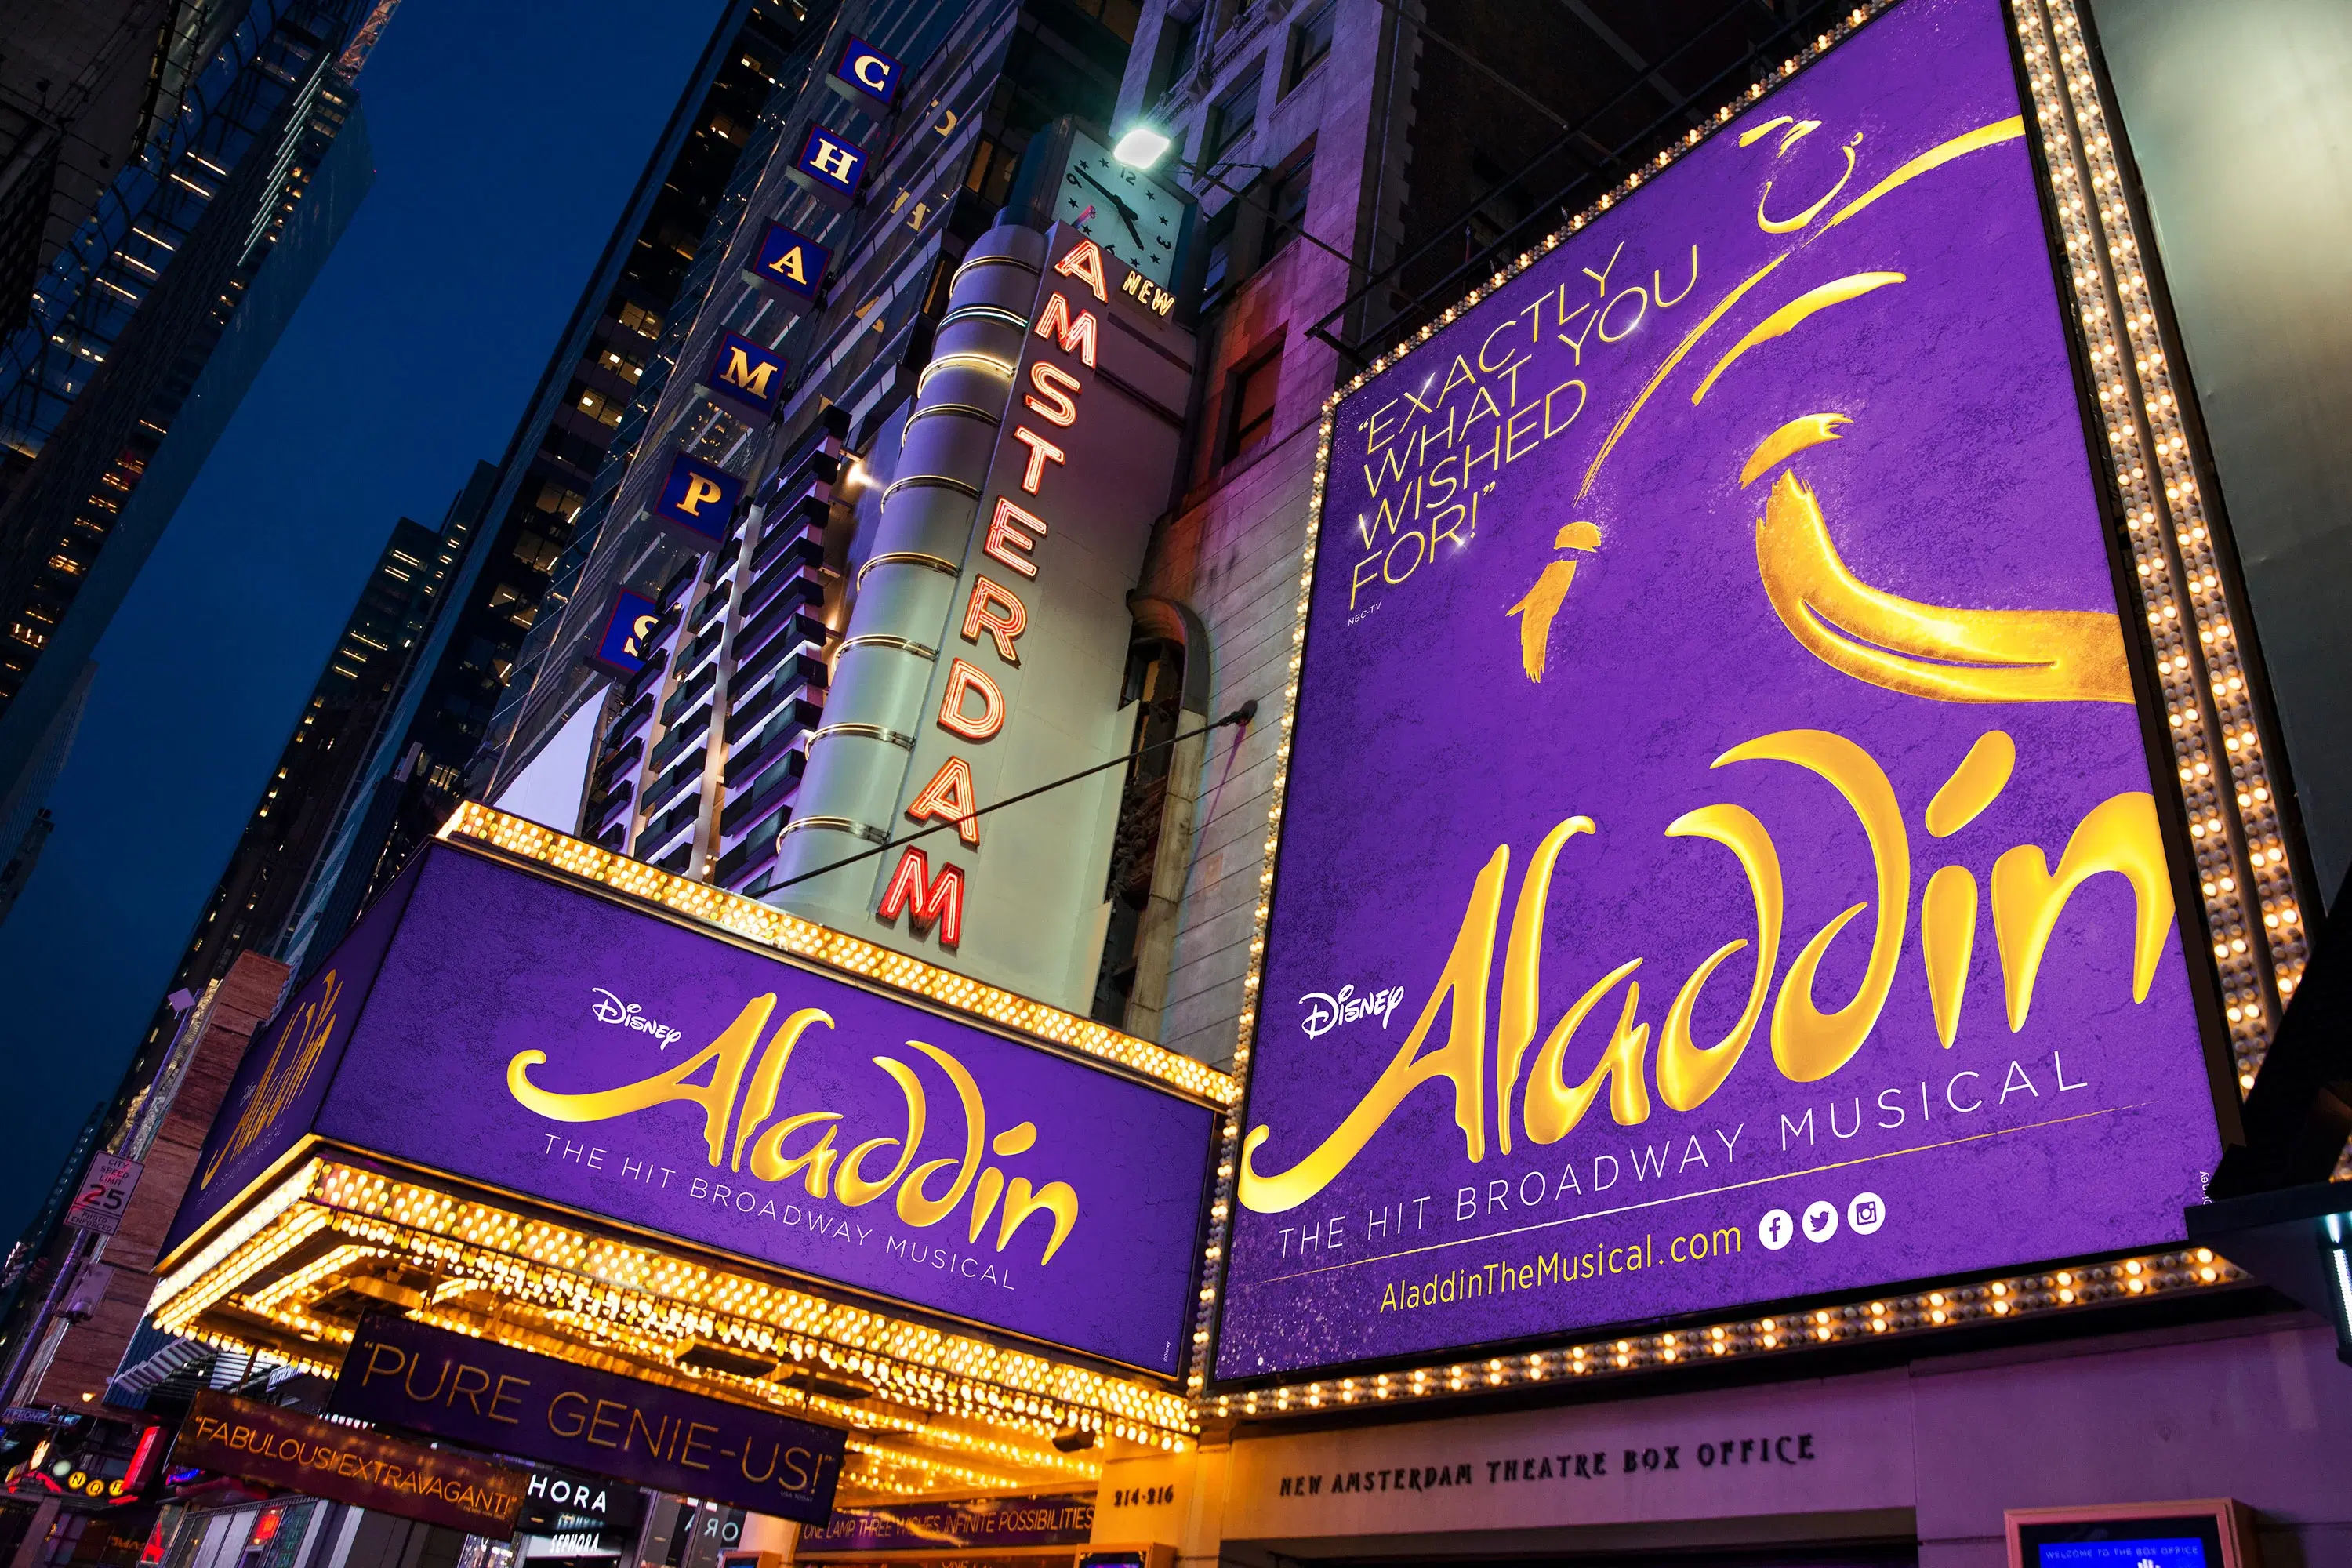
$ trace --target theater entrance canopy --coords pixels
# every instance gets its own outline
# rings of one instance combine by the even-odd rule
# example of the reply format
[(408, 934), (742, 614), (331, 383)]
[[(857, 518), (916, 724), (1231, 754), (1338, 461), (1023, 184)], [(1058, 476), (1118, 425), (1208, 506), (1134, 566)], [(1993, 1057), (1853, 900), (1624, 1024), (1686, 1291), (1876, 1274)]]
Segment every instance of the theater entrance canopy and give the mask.
[(1091, 1483), (1105, 1440), (1181, 1450), (1194, 1428), (1182, 1394), (1213, 1127), (1234, 1090), (1223, 1075), (1119, 1033), (486, 809), (467, 805), (291, 998), (239, 1068), (169, 1242), (152, 1311), (161, 1328), (334, 1374), (362, 1316), (383, 1311), (651, 1382), (785, 1410), (850, 1431), (840, 1502)]

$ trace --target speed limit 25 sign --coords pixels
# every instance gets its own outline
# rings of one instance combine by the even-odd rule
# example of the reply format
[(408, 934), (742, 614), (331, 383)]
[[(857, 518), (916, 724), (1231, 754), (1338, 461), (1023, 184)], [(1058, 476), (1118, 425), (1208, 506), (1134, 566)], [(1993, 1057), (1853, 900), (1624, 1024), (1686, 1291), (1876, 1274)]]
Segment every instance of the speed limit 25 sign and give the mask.
[(142, 1162), (122, 1156), (101, 1152), (96, 1155), (63, 1221), (68, 1226), (103, 1235), (115, 1235), (143, 1167)]

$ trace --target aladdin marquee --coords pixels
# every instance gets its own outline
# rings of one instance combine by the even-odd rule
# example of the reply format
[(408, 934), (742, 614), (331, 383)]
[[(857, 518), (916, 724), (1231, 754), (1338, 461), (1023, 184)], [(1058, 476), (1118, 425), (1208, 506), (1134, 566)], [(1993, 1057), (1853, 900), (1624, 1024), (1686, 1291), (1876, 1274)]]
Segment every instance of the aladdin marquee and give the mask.
[(1180, 1384), (1214, 1113), (1233, 1094), (1223, 1076), (1100, 1026), (490, 811), (466, 806), (260, 1036), (232, 1086), (171, 1239), (152, 1310), (159, 1327), (335, 1375), (363, 1318), (379, 1313), (740, 1404), (767, 1404), (849, 1432), (841, 1504), (945, 1491), (1065, 1488), (1094, 1479), (1099, 1440), (1179, 1449), (1195, 1431)]
[(2303, 873), (2227, 537), (2098, 84), (2070, 0), (1906, 0), (1867, 6), (1336, 394), (1326, 409), (1235, 1078), (1003, 991), (469, 805), (255, 1047), (215, 1130), (154, 1298), (160, 1326), (335, 1373), (361, 1318), (382, 1311), (652, 1382), (782, 1408), (849, 1431), (841, 1501), (1085, 1489), (1103, 1469), (1087, 1435), (1181, 1455), (1210, 1427), (1505, 1394), (1736, 1360), (1752, 1363), (2031, 1321), (2152, 1322), (2147, 1304), (2240, 1289), (2246, 1278), (2182, 1233), (2306, 958)]

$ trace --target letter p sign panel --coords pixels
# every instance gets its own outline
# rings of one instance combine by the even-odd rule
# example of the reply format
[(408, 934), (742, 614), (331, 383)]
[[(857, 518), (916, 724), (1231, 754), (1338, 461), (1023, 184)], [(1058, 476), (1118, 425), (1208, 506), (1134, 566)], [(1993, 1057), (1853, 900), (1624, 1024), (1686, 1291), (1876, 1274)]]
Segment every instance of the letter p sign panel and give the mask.
[(903, 75), (902, 62), (852, 35), (839, 58), (827, 85), (877, 119), (885, 118), (896, 108)]
[(691, 544), (705, 550), (726, 540), (742, 489), (742, 481), (715, 466), (680, 450), (673, 456), (669, 470), (649, 511)]
[(811, 124), (790, 173), (796, 181), (824, 203), (845, 211), (855, 204), (862, 192), (867, 160), (864, 149), (818, 124)]

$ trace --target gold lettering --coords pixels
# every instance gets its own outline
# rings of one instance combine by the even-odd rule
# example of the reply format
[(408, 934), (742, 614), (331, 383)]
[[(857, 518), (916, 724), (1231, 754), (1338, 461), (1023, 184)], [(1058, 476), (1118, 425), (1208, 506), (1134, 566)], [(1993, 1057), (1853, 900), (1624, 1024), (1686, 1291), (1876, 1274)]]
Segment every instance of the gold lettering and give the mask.
[(1858, 744), (1826, 731), (1795, 730), (1769, 733), (1725, 752), (1712, 766), (1759, 759), (1786, 762), (1812, 772), (1836, 787), (1858, 817), (1873, 857), (1878, 908), (1866, 971), (1855, 995), (1843, 1009), (1822, 1015), (1811, 1000), (1811, 982), (1832, 938), (1868, 905), (1852, 905), (1816, 932), (1793, 961), (1775, 1003), (1770, 1033), (1774, 1058), (1784, 1075), (1796, 1082), (1814, 1082), (1835, 1072), (1854, 1055), (1874, 1026), (1891, 989), (1907, 924), (1910, 877), (1907, 836), (1892, 786), (1880, 766)]
[[(900, 1219), (919, 1228), (929, 1226), (946, 1216), (960, 1204), (978, 1176), (984, 1146), (986, 1114), (979, 1087), (962, 1064), (948, 1051), (911, 1039), (907, 1044), (930, 1057), (946, 1074), (956, 1089), (966, 1123), (965, 1151), (961, 1163), (944, 1157), (928, 1162), (913, 1170), (899, 1186), (895, 1206)], [(935, 1173), (954, 1164), (959, 1172), (949, 1190), (937, 1200), (926, 1196), (925, 1183)]]
[(622, 1425), (620, 1413), (629, 1408), (615, 1401), (600, 1398), (594, 1402), (593, 1414), (588, 1424), (584, 1440), (591, 1444), (609, 1447), (616, 1447), (620, 1445), (609, 1437), (599, 1436), (598, 1433)]
[(1579, 1123), (1598, 1094), (1604, 1078), (1610, 1081), (1612, 1119), (1622, 1126), (1644, 1121), (1649, 1114), (1644, 1060), (1649, 1026), (1633, 1022), (1640, 997), (1639, 983), (1629, 983), (1620, 1016), (1594, 1068), (1579, 1086), (1568, 1086), (1561, 1072), (1566, 1049), (1587, 1016), (1622, 981), (1626, 981), (1642, 961), (1638, 957), (1618, 966), (1586, 991), (1556, 1026), (1531, 1068), (1525, 1100), (1525, 1122), (1530, 1141), (1540, 1145), (1556, 1142)]
[[(549, 1403), (547, 1415), (549, 1428), (553, 1435), (566, 1438), (577, 1438), (585, 1428), (585, 1412), (588, 1402), (586, 1396), (575, 1391), (566, 1391), (554, 1396)], [(567, 1401), (576, 1405), (577, 1414), (569, 1414), (562, 1411)], [(558, 1424), (560, 1419), (570, 1421), (569, 1428)]]
[(832, 1164), (838, 1155), (833, 1145), (836, 1129), (829, 1127), (815, 1145), (801, 1154), (786, 1158), (782, 1152), (783, 1140), (804, 1126), (841, 1121), (840, 1113), (820, 1111), (799, 1113), (772, 1125), (761, 1133), (753, 1147), (750, 1162), (751, 1173), (761, 1181), (781, 1183), (796, 1172), (804, 1172), (804, 1188), (813, 1198), (826, 1195)]
[(740, 1171), (744, 1145), (773, 1109), (779, 1084), (801, 1035), (814, 1023), (832, 1028), (835, 1024), (829, 1015), (815, 1007), (795, 1010), (770, 1039), (751, 1080), (733, 1142), (729, 1168)]
[[(747, 1003), (734, 1022), (709, 1047), (667, 1073), (607, 1090), (571, 1093), (546, 1090), (530, 1082), (529, 1069), (546, 1061), (545, 1053), (535, 1049), (520, 1052), (509, 1063), (507, 1080), (510, 1095), (528, 1109), (550, 1120), (573, 1122), (602, 1121), (671, 1102), (691, 1102), (703, 1106), (709, 1163), (719, 1167), (726, 1146), (726, 1134), (746, 1064), (778, 1001), (772, 992)], [(709, 1084), (697, 1086), (687, 1081), (708, 1066), (711, 1070)]]
[[(877, 1057), (872, 1060), (898, 1084), (907, 1105), (907, 1123), (904, 1139), (874, 1138), (856, 1145), (844, 1159), (835, 1186), (835, 1196), (846, 1206), (860, 1207), (884, 1194), (908, 1170), (923, 1135), (927, 1110), (924, 1091), (911, 1069), (894, 1058)], [(898, 1160), (886, 1177), (871, 1181), (861, 1174), (861, 1163), (870, 1152), (893, 1146), (900, 1150)]]
[(1005, 1194), (996, 1248), (1001, 1253), (1006, 1248), (1017, 1229), (1030, 1215), (1042, 1210), (1053, 1215), (1053, 1229), (1039, 1263), (1048, 1264), (1078, 1219), (1078, 1202), (1075, 1191), (1066, 1183), (1055, 1180), (1034, 1191), (1025, 1176), (1012, 1177)]
[(2174, 906), (2152, 795), (2135, 792), (2114, 795), (2092, 809), (2072, 833), (2054, 873), (2049, 871), (2042, 848), (2029, 845), (2015, 847), (1996, 859), (1990, 882), (1992, 920), (2004, 977), (2009, 1027), (2021, 1031), (2028, 1016), (2038, 970), (2059, 918), (2074, 891), (2091, 877), (2107, 871), (2124, 876), (2135, 895), (2133, 1000), (2145, 1001), (2173, 918)]
[[(1467, 1156), (1474, 1163), (1482, 1161), (1486, 1148), (1483, 1108), (1486, 1002), (1509, 849), (1499, 845), (1476, 879), (1455, 942), (1427, 1004), (1398, 1052), (1366, 1095), (1319, 1146), (1288, 1171), (1261, 1176), (1254, 1165), (1257, 1152), (1272, 1134), (1265, 1124), (1251, 1131), (1244, 1142), (1237, 1197), (1253, 1213), (1283, 1213), (1306, 1203), (1344, 1170), (1412, 1092), (1424, 1083), (1445, 1079), (1453, 1083), (1456, 1121), (1465, 1134)], [(1439, 1013), (1451, 1000), (1447, 1044), (1423, 1057), (1419, 1055)]]
[(1973, 947), (1978, 910), (1977, 887), (1971, 872), (1957, 865), (1942, 867), (1929, 878), (1923, 895), (1921, 913), (1922, 951), (1934, 1018), (1940, 1044), (1948, 1050), (1955, 1043)]
[(1727, 942), (1698, 965), (1675, 996), (1661, 1031), (1656, 1070), (1659, 1096), (1671, 1109), (1685, 1112), (1696, 1109), (1718, 1089), (1744, 1052), (1763, 1013), (1775, 972), (1783, 907), (1783, 883), (1777, 854), (1768, 833), (1752, 813), (1736, 805), (1716, 804), (1687, 813), (1667, 826), (1665, 836), (1706, 837), (1731, 848), (1746, 875), (1758, 916), (1756, 972), (1746, 1007), (1730, 1030), (1714, 1047), (1698, 1047), (1692, 1038), (1691, 1021), (1700, 990), (1717, 967), (1748, 944), (1744, 939)]

